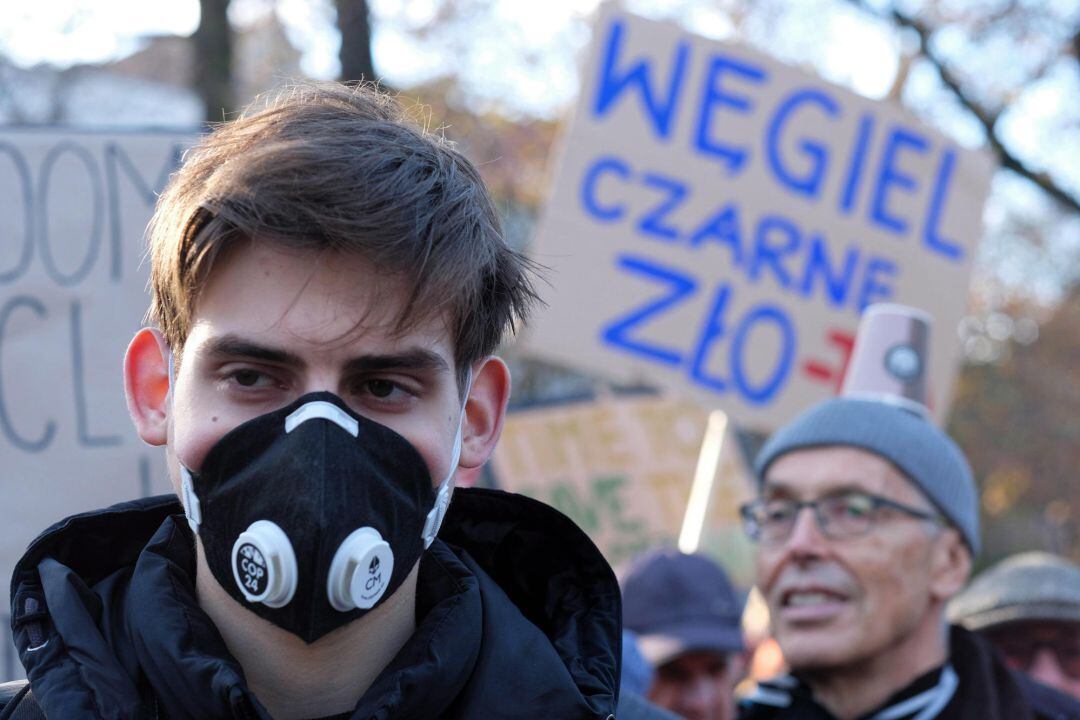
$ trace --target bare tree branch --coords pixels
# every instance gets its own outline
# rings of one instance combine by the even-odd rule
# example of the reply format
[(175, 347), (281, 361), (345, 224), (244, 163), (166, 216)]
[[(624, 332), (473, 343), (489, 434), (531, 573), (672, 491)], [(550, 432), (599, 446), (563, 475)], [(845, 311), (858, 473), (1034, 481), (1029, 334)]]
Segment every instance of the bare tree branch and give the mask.
[(194, 88), (205, 106), (205, 119), (209, 122), (219, 122), (225, 119), (233, 112), (234, 94), (232, 69), (233, 51), (233, 36), (227, 13), (230, 0), (200, 0), (200, 22), (192, 37), (194, 46)]
[[(1034, 171), (1004, 146), (996, 130), (996, 124), (1000, 113), (991, 111), (981, 105), (965, 91), (959, 79), (931, 47), (929, 40), (934, 30), (915, 18), (909, 17), (894, 9), (890, 13), (890, 17), (897, 25), (913, 30), (918, 36), (922, 55), (937, 69), (944, 84), (956, 98), (983, 126), (990, 144), (998, 156), (1001, 166), (1013, 171), (1034, 183), (1055, 199), (1074, 212), (1080, 213), (1080, 202), (1046, 173)], [(876, 11), (865, 4), (864, 0), (848, 0), (855, 6), (868, 13), (879, 15)]]
[(340, 80), (344, 82), (361, 80), (372, 81), (378, 80), (374, 69), (371, 48), (371, 27), (368, 7), (366, 0), (334, 0), (337, 13), (337, 24), (341, 38), (339, 57), (341, 64)]
[(983, 40), (988, 32), (996, 26), (999, 22), (1011, 20), (1014, 12), (1018, 10), (1020, 6), (1017, 0), (1012, 0), (996, 11), (977, 19), (970, 27), (972, 34), (972, 38), (976, 40)]
[(899, 102), (913, 66), (915, 58), (914, 53), (901, 52), (897, 72), (891, 87), (886, 96), (892, 101)]

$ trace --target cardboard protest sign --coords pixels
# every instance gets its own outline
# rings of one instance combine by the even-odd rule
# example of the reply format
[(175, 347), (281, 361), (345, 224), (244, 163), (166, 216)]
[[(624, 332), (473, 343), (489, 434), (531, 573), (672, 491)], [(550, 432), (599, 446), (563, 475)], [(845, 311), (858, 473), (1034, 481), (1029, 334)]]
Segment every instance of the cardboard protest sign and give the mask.
[(11, 567), (35, 535), (63, 516), (170, 489), (161, 452), (139, 442), (125, 408), (121, 364), (127, 343), (140, 326), (148, 305), (144, 231), (157, 197), (185, 148), (195, 141), (195, 132), (96, 133), (60, 130), (0, 130), (0, 470), (3, 498), (0, 508), (0, 601), (6, 610)]
[(768, 431), (839, 388), (861, 310), (875, 301), (901, 302), (929, 312), (937, 325), (930, 364), (932, 405), (939, 421), (946, 411), (960, 355), (955, 330), (962, 316), (993, 163), (986, 154), (964, 150), (889, 103), (870, 101), (750, 50), (697, 37), (676, 26), (637, 18), (608, 5), (601, 11), (576, 113), (564, 136), (560, 163), (534, 245), (534, 258), (551, 269), (549, 307), (524, 338), (532, 354), (625, 381), (643, 381), (683, 393), (709, 407), (723, 408), (738, 423)]
[[(564, 512), (589, 535), (614, 566), (651, 547), (675, 544), (682, 525), (709, 413), (693, 402), (650, 396), (630, 398), (614, 398), (513, 412), (509, 415), (491, 463), (500, 488), (532, 496)], [(751, 495), (751, 477), (734, 437), (729, 430), (721, 456), (699, 550), (717, 558), (738, 581), (750, 585), (750, 550), (738, 520), (737, 507)]]

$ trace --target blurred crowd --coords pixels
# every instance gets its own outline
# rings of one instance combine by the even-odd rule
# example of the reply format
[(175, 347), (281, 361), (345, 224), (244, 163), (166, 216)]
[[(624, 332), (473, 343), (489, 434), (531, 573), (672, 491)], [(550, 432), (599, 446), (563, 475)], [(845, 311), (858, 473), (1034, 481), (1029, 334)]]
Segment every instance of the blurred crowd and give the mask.
[[(769, 694), (761, 685), (800, 669), (787, 665), (773, 635), (748, 636), (743, 617), (748, 594), (736, 589), (718, 563), (700, 554), (685, 554), (673, 549), (661, 549), (641, 555), (628, 568), (622, 579), (624, 598), (622, 691), (641, 694), (658, 706), (689, 720), (730, 720), (738, 716), (738, 705), (768, 704)], [(970, 631), (1012, 670), (1080, 700), (1080, 567), (1064, 558), (1043, 552), (1028, 552), (1009, 557), (978, 575), (946, 608), (947, 621)], [(871, 648), (884, 656), (890, 647)]]
[(1080, 567), (1051, 553), (1031, 552), (1011, 556), (970, 579), (981, 548), (978, 497), (970, 464), (955, 442), (928, 419), (924, 386), (918, 383), (927, 333), (913, 328), (928, 320), (903, 307), (877, 305), (864, 314), (842, 394), (808, 409), (772, 434), (755, 459), (756, 497), (739, 508), (746, 534), (755, 544), (755, 586), (768, 615), (768, 633), (745, 633), (743, 595), (734, 589), (723, 569), (706, 557), (662, 549), (635, 560), (624, 576), (624, 684), (678, 716), (700, 720), (787, 718), (899, 720), (941, 718), (1080, 718)]

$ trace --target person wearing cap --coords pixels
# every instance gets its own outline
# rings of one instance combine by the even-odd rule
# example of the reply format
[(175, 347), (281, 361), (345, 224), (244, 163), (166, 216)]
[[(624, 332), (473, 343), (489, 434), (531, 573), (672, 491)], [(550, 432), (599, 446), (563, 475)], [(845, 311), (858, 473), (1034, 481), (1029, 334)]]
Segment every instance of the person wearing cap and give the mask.
[(677, 716), (645, 699), (645, 695), (652, 684), (655, 674), (655, 669), (641, 653), (636, 636), (633, 632), (624, 628), (622, 635), (622, 662), (620, 680), (620, 694), (617, 715), (619, 720), (676, 720)]
[(1011, 667), (1027, 674), (1039, 682), (1058, 689), (1080, 700), (1080, 567), (1059, 556), (1043, 552), (1028, 552), (1009, 557), (981, 574), (949, 604), (947, 613), (950, 620), (980, 634), (993, 644)]
[(742, 676), (745, 665), (744, 646), (740, 622), (743, 602), (720, 566), (704, 556), (665, 549), (644, 555), (633, 562), (623, 581), (623, 626), (636, 635), (638, 649), (656, 670), (646, 697), (658, 706), (690, 720), (732, 720), (735, 716), (734, 688)]
[[(856, 720), (1063, 719), (1080, 717), (1080, 706), (1065, 696), (1027, 681), (1004, 666), (987, 643), (965, 629), (946, 625), (945, 604), (964, 587), (979, 547), (978, 498), (970, 467), (957, 445), (908, 397), (848, 384), (844, 395), (816, 405), (776, 432), (757, 456), (758, 497), (741, 508), (745, 529), (756, 544), (756, 582), (768, 605), (773, 633), (792, 673), (763, 683), (743, 702), (743, 720), (775, 718)], [(901, 332), (888, 342), (866, 343), (867, 337), (882, 337), (881, 327), (866, 327), (897, 311), (891, 307), (888, 313), (867, 313), (857, 340), (850, 373), (861, 374), (858, 364), (877, 360), (907, 383), (924, 363), (926, 330)], [(921, 344), (902, 339), (922, 336)]]

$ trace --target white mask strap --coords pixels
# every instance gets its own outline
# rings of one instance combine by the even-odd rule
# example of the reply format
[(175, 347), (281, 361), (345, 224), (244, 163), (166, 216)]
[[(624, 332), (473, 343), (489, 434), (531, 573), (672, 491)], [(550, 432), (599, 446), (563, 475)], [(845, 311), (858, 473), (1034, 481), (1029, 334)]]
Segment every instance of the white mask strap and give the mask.
[[(177, 457), (178, 464), (180, 469), (182, 502), (188, 523), (193, 533), (197, 535), (202, 520), (200, 503), (194, 491), (191, 473)], [(173, 399), (173, 391), (175, 387), (175, 364), (173, 351), (169, 347), (168, 352), (168, 377), (169, 381), (168, 400), (171, 406)]]
[(168, 381), (167, 400), (171, 411), (173, 407), (175, 394), (176, 379), (175, 355), (170, 345), (167, 349)]
[(440, 484), (433, 507), (428, 513), (422, 533), (425, 549), (429, 547), (437, 535), (449, 506), (455, 485), (455, 479), (462, 448), (462, 430), (465, 411), (473, 379), (472, 368), (470, 367), (467, 375), (455, 438), (451, 462), (448, 472)]

